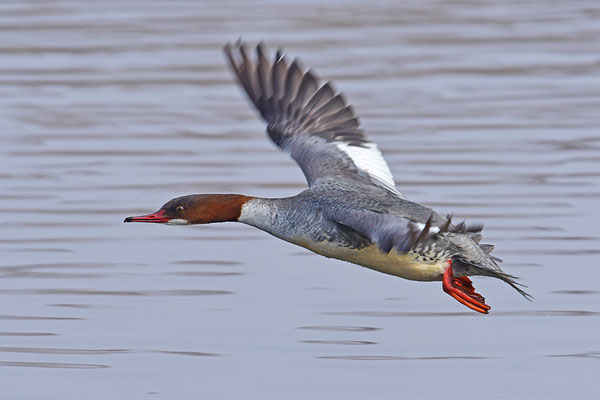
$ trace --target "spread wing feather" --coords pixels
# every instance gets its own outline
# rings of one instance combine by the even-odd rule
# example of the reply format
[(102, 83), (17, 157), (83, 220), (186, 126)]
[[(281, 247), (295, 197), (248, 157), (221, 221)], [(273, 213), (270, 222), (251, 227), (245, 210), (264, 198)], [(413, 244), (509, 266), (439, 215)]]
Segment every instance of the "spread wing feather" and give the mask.
[(357, 118), (341, 93), (337, 93), (329, 81), (321, 85), (311, 71), (302, 72), (298, 59), (288, 63), (281, 51), (277, 51), (272, 62), (266, 57), (262, 43), (256, 47), (256, 55), (253, 59), (249, 57), (245, 43), (238, 43), (233, 46), (229, 44), (225, 46), (224, 51), (239, 82), (252, 102), (268, 125), (267, 129), (270, 139), (283, 150), (289, 153), (302, 169), (311, 187), (319, 183), (320, 178), (356, 180), (380, 187), (398, 196), (402, 196), (397, 190), (391, 173), (377, 146), (369, 140), (365, 132), (361, 129)]

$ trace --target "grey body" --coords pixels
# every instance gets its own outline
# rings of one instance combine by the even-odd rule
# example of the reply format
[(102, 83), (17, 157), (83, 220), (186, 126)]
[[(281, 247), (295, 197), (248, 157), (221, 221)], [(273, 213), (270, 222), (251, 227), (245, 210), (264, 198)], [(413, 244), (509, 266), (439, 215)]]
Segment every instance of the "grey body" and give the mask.
[[(254, 226), (282, 239), (307, 248), (325, 256), (344, 260), (407, 279), (429, 281), (442, 279), (445, 261), (452, 260), (455, 276), (471, 276), (475, 275), (490, 276), (504, 280), (520, 292), (513, 277), (503, 272), (492, 258), (472, 239), (479, 235), (472, 233), (458, 233), (456, 227), (451, 225), (448, 232), (428, 235), (426, 239), (403, 251), (395, 247), (387, 251), (382, 250), (369, 234), (385, 220), (393, 221), (392, 227), (397, 230), (398, 226), (414, 224), (415, 228), (425, 225), (430, 219), (435, 227), (448, 222), (445, 218), (426, 207), (393, 194), (384, 189), (369, 185), (349, 185), (333, 180), (324, 180), (318, 184), (292, 197), (277, 199), (254, 199), (244, 209), (240, 221)], [(373, 226), (365, 226), (361, 231), (340, 221), (349, 216), (363, 215)], [(381, 268), (387, 261), (397, 264), (397, 268)], [(368, 253), (368, 257), (358, 257), (361, 252)], [(420, 272), (416, 274), (410, 268), (418, 268)]]

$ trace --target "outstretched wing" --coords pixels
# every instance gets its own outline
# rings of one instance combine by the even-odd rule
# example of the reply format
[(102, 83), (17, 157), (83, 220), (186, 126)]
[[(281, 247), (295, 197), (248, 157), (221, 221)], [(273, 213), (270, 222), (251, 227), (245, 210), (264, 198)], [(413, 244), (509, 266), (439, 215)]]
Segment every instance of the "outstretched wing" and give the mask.
[(255, 59), (249, 58), (245, 43), (238, 43), (234, 46), (227, 44), (224, 49), (231, 66), (244, 90), (263, 118), (268, 124), (267, 131), (273, 142), (283, 150), (289, 153), (302, 169), (310, 186), (317, 184), (321, 178), (357, 180), (381, 187), (399, 196), (390, 170), (377, 146), (368, 139), (352, 109), (346, 102), (342, 94), (335, 91), (329, 81), (322, 85), (310, 71), (303, 72), (296, 59), (289, 65), (281, 51), (276, 52), (273, 62), (269, 62), (264, 53), (262, 43), (257, 46)]

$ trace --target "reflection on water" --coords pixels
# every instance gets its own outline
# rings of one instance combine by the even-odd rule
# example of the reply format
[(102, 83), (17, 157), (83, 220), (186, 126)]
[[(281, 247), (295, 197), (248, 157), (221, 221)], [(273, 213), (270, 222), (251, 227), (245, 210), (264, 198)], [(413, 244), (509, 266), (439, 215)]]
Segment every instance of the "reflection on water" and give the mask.
[[(545, 398), (590, 398), (597, 385), (599, 309), (596, 299), (600, 182), (600, 91), (598, 4), (583, 0), (565, 2), (425, 1), (241, 2), (108, 2), (1, 2), (0, 7), (0, 244), (0, 348), (4, 398), (141, 398), (150, 394), (170, 399), (255, 397), (297, 399), (320, 397), (336, 399), (464, 397), (464, 391), (448, 391), (460, 382), (484, 398), (535, 398), (542, 386)], [(476, 279), (476, 286), (494, 308), (484, 317), (467, 310), (444, 294), (439, 283), (408, 282), (312, 254), (243, 225), (176, 227), (123, 224), (123, 217), (154, 211), (172, 197), (192, 193), (237, 193), (274, 197), (293, 195), (307, 185), (299, 168), (267, 141), (264, 128), (227, 71), (220, 47), (242, 34), (252, 44), (263, 38), (271, 47), (282, 46), (325, 79), (332, 79), (354, 106), (366, 128), (385, 154), (401, 191), (410, 198), (472, 223), (485, 222), (484, 241), (493, 244), (507, 271), (519, 275), (536, 299), (531, 305), (499, 281)]]

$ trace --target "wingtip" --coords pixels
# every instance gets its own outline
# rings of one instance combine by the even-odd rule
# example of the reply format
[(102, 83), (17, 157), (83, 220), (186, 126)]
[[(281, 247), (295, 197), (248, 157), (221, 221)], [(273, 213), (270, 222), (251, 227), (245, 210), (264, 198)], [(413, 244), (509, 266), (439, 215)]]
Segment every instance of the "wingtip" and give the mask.
[(265, 45), (264, 41), (261, 40), (257, 45), (256, 48), (256, 53), (259, 59), (263, 58), (263, 59), (265, 58), (264, 53), (265, 55), (265, 49), (266, 45)]
[(234, 56), (232, 47), (231, 43), (227, 42), (223, 47), (223, 52), (232, 69), (237, 72), (238, 67)]
[(228, 55), (233, 55), (233, 54), (236, 49), (242, 52), (246, 51), (247, 45), (248, 44), (244, 41), (242, 36), (239, 36), (237, 40), (234, 42), (226, 42), (224, 46), (223, 47), (223, 51)]
[(227, 51), (231, 52), (233, 47), (237, 47), (241, 46), (244, 43), (241, 35), (240, 37), (239, 35), (238, 39), (233, 42), (226, 42), (224, 46), (223, 45), (223, 50), (227, 52)]
[(279, 47), (276, 51), (274, 58), (274, 63), (278, 63), (280, 62), (285, 61), (286, 52), (285, 51), (282, 47)]
[(332, 96), (335, 96), (339, 94), (334, 84), (331, 80), (326, 80), (322, 86), (323, 89), (324, 87), (324, 90), (328, 90), (331, 94), (332, 92)]
[[(300, 59), (296, 57), (295, 56), (290, 65), (290, 66), (293, 65), (300, 71), (305, 71), (306, 69)], [(304, 74), (305, 73), (301, 74), (304, 75)]]
[(312, 68), (308, 68), (304, 73), (304, 79), (313, 81), (315, 86), (318, 86), (318, 82), (320, 82), (320, 77), (316, 74)]
[(232, 44), (229, 42), (227, 42), (223, 47), (222, 49), (225, 55), (226, 55), (229, 59), (231, 55), (232, 57)]

